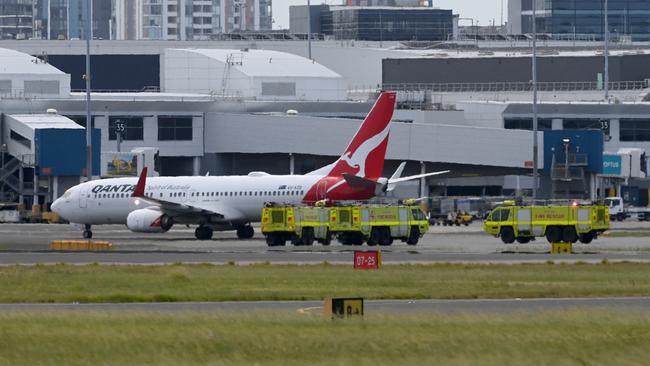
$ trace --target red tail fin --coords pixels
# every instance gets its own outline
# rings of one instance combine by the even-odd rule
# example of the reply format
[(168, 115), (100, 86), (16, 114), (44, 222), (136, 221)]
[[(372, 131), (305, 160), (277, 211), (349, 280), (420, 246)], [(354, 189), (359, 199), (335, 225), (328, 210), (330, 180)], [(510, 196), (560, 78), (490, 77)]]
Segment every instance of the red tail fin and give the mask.
[(144, 197), (146, 181), (147, 173), (147, 168), (145, 165), (142, 170), (139, 178), (134, 191), (132, 195), (132, 197)]
[(366, 117), (343, 154), (335, 164), (327, 176), (334, 176), (339, 177), (344, 173), (362, 177), (373, 178), (380, 177), (383, 171), (384, 162), (390, 128), (389, 123), (392, 117), (394, 111), (396, 96), (396, 92), (382, 92), (369, 113)]

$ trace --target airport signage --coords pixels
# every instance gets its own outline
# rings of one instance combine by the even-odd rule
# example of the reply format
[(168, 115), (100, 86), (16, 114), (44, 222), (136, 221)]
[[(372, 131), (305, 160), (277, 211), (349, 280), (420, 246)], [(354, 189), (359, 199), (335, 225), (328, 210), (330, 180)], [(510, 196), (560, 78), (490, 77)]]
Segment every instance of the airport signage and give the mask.
[(339, 318), (341, 319), (363, 317), (364, 313), (364, 305), (363, 298), (326, 298), (324, 302), (324, 314), (326, 318), (334, 319)]
[(622, 176), (622, 156), (615, 154), (603, 154), (603, 162), (602, 175), (607, 176)]
[(377, 269), (381, 268), (381, 251), (354, 251), (354, 269)]

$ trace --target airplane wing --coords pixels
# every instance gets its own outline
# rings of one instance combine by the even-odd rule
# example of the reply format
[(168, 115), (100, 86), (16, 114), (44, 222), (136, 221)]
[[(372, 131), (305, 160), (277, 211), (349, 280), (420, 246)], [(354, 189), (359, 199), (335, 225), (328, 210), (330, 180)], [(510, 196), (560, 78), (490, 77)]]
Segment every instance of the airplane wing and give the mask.
[(147, 167), (144, 167), (139, 178), (132, 196), (142, 201), (159, 207), (164, 212), (173, 217), (180, 216), (188, 217), (189, 216), (212, 216), (220, 219), (233, 220), (244, 219), (244, 214), (237, 210), (229, 206), (219, 205), (205, 205), (200, 203), (194, 204), (179, 203), (157, 198), (146, 196), (145, 191), (147, 171)]

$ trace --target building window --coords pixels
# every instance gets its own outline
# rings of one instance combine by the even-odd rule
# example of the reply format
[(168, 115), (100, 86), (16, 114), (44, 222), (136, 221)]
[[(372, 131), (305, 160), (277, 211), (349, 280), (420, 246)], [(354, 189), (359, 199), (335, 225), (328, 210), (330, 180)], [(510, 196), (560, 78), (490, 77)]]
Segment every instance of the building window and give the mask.
[(109, 140), (116, 140), (116, 129), (119, 124), (123, 125), (124, 129), (122, 133), (122, 140), (129, 141), (127, 140), (135, 141), (139, 141), (143, 140), (143, 117), (128, 117), (111, 116), (109, 119)]
[(593, 119), (563, 119), (563, 129), (601, 129), (605, 135), (610, 136), (610, 125), (609, 120)]
[(192, 117), (184, 116), (158, 116), (158, 140), (163, 141), (190, 141), (193, 139), (192, 132)]
[(31, 149), (31, 141), (26, 137), (18, 133), (11, 129), (10, 134), (10, 138), (15, 141), (26, 147)]
[(650, 141), (650, 120), (646, 119), (622, 119), (619, 121), (620, 131), (620, 141)]
[(0, 93), (6, 94), (11, 93), (12, 89), (12, 81), (10, 80), (0, 80)]
[[(504, 121), (504, 128), (506, 129), (533, 130), (533, 118), (505, 118)], [(538, 130), (552, 130), (552, 119), (538, 119)]]

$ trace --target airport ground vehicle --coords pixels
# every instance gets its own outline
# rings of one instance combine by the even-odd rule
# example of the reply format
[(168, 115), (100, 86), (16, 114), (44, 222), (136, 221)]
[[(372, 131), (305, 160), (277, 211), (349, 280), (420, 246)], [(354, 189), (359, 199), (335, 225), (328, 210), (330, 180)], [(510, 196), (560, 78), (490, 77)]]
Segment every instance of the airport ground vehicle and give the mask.
[(650, 207), (636, 207), (626, 206), (624, 202), (622, 197), (609, 197), (604, 200), (609, 208), (609, 214), (612, 221), (622, 221), (633, 216), (637, 217), (638, 221), (650, 221)]
[(261, 231), (265, 235), (267, 244), (271, 246), (285, 245), (287, 240), (291, 241), (295, 245), (312, 245), (315, 240), (324, 245), (329, 245), (331, 241), (331, 235), (328, 230), (329, 212), (329, 208), (325, 207), (295, 206), (270, 204), (262, 209), (261, 218)]
[(429, 226), (428, 221), (420, 206), (416, 205), (358, 205), (354, 206), (336, 206), (330, 208), (329, 230), (343, 245), (361, 245), (365, 241), (371, 246), (378, 245), (391, 245), (394, 239), (399, 239), (410, 245), (416, 245), (421, 237), (428, 231)]
[(495, 208), (484, 222), (484, 232), (499, 238), (505, 243), (509, 244), (515, 242), (526, 243), (538, 237), (545, 236), (550, 243), (564, 242), (573, 243), (579, 240), (583, 243), (589, 243), (601, 233), (609, 228), (610, 217), (608, 207), (599, 205), (581, 205), (577, 204), (538, 206), (517, 206), (511, 203), (506, 203), (502, 206)]
[(428, 229), (428, 222), (424, 213), (418, 205), (360, 205), (356, 204), (328, 207), (317, 206), (313, 207), (305, 206), (269, 205), (262, 209), (262, 220), (261, 229), (269, 246), (285, 245), (289, 239), (294, 245), (312, 245), (315, 240), (324, 245), (329, 245), (334, 235), (343, 245), (361, 245), (365, 242), (372, 246), (377, 245), (391, 245), (394, 239), (399, 239), (410, 245), (415, 245)]

